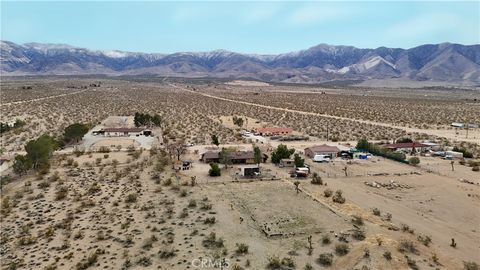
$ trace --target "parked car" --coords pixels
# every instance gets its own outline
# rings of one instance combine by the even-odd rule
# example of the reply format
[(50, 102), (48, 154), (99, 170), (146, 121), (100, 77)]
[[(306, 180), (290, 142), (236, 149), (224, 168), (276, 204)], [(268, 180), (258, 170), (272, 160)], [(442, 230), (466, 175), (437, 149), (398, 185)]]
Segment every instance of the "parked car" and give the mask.
[(448, 160), (452, 160), (455, 158), (451, 155), (445, 155), (443, 158), (443, 159)]
[(331, 160), (330, 156), (326, 155), (316, 155), (313, 157), (313, 161), (316, 162), (330, 162)]

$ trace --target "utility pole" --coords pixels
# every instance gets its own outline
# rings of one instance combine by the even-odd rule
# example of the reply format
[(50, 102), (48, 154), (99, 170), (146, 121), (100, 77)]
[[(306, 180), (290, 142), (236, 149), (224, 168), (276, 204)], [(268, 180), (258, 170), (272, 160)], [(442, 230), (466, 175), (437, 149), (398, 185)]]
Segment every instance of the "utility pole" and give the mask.
[(466, 123), (466, 138), (468, 138), (469, 124), (470, 123)]

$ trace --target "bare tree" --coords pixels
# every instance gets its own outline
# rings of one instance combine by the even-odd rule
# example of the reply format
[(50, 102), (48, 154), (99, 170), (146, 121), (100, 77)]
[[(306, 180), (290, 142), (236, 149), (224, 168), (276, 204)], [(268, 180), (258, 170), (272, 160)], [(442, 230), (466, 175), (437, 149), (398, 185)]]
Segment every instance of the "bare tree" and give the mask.
[(168, 151), (171, 159), (172, 159), (172, 156), (176, 156), (178, 161), (180, 160), (181, 155), (185, 153), (186, 151), (186, 147), (185, 143), (183, 139), (179, 139), (179, 140), (173, 142), (168, 145), (167, 148)]

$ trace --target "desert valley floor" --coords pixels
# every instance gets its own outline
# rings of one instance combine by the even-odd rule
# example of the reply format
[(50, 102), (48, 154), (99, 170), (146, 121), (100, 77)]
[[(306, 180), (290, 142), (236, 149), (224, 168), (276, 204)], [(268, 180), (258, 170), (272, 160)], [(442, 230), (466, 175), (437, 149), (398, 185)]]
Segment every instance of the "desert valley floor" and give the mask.
[[(453, 122), (478, 123), (480, 116), (480, 90), (443, 88), (401, 89), (274, 84), (256, 82), (197, 79), (73, 77), (2, 78), (0, 122), (7, 123), (20, 119), (24, 125), (1, 134), (2, 158), (6, 164), (2, 169), (0, 252), (2, 269), (360, 269), (477, 269), (480, 262), (480, 128), (463, 129), (450, 126)], [(388, 143), (395, 139), (410, 138), (414, 141), (432, 142), (443, 148), (466, 149), (474, 158), (452, 160), (418, 153), (419, 165), (412, 165), (373, 155), (365, 159), (336, 159), (325, 163), (315, 163), (303, 149), (322, 144), (348, 149), (354, 147), (362, 137), (373, 143)], [(66, 145), (52, 153), (49, 169), (18, 175), (11, 168), (16, 155), (24, 155), (27, 142), (45, 134), (60, 138), (66, 127), (74, 123), (87, 123), (93, 128), (81, 141)], [(202, 153), (228, 148), (238, 151), (251, 151), (257, 145), (269, 158), (259, 165), (263, 177), (241, 178), (238, 173), (243, 164), (220, 164), (221, 177), (209, 176), (210, 165), (200, 160)], [(152, 137), (112, 137), (101, 141), (91, 133), (97, 127), (108, 126), (107, 118), (132, 116), (137, 112), (161, 115), (162, 123), (154, 129)], [(291, 169), (273, 164), (270, 160), (272, 153), (281, 143), (292, 149), (308, 164), (311, 172), (307, 178), (291, 178)], [(281, 141), (266, 136), (244, 137), (242, 131), (253, 131), (262, 127), (289, 127), (295, 135), (309, 140)], [(311, 182), (313, 173), (322, 179), (321, 184)], [(212, 134), (218, 137), (219, 145), (212, 144)], [(189, 168), (182, 171), (182, 161), (188, 161)], [(339, 196), (345, 199), (343, 203), (333, 200)], [(237, 118), (243, 119), (241, 125), (234, 123)]]

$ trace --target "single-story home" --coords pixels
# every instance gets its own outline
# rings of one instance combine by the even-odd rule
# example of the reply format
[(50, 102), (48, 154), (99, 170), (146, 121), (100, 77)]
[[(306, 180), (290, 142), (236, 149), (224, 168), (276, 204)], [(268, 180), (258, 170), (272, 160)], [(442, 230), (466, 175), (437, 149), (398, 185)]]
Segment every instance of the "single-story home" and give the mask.
[(148, 136), (151, 135), (151, 131), (144, 128), (106, 128), (101, 130), (96, 134), (102, 134), (107, 137), (115, 137), (126, 136), (124, 137), (133, 136), (137, 136), (144, 135)]
[(293, 131), (294, 130), (290, 128), (274, 127), (268, 127), (264, 128), (257, 128), (256, 133), (262, 136), (266, 136), (283, 135), (288, 135), (292, 133)]
[(386, 148), (391, 150), (394, 151), (407, 151), (411, 152), (415, 151), (419, 151), (421, 152), (429, 149), (429, 146), (425, 144), (417, 142), (413, 142), (409, 143), (399, 143), (389, 144), (385, 145)]
[[(235, 151), (230, 154), (230, 158), (232, 162), (232, 164), (253, 164), (255, 163), (254, 158), (254, 152), (252, 151)], [(220, 151), (207, 151), (201, 155), (201, 160), (206, 163), (212, 163), (210, 162), (220, 163)], [(265, 161), (269, 158), (268, 157), (267, 155), (262, 153), (262, 162), (267, 162)]]
[(323, 145), (313, 146), (306, 148), (305, 148), (304, 152), (306, 157), (312, 158), (316, 155), (327, 155), (331, 157), (329, 158), (334, 158), (338, 156), (338, 154), (342, 151), (337, 147), (324, 144)]

